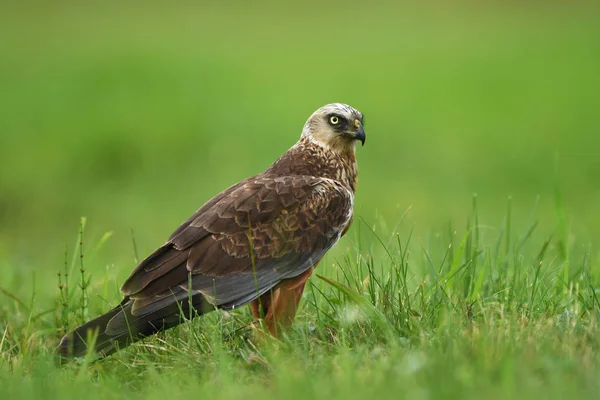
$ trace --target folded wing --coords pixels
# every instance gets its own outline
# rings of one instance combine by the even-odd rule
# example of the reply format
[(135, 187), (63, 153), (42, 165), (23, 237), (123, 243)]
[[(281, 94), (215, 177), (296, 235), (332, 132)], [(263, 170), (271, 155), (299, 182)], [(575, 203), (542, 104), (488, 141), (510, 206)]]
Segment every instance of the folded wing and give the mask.
[[(294, 176), (280, 177), (256, 176), (231, 187), (207, 203), (173, 233), (169, 241), (140, 264), (124, 284), (121, 292), (131, 300), (131, 314), (141, 317), (155, 313), (189, 296), (200, 296), (215, 308), (231, 309), (244, 305), (277, 285), (280, 281), (300, 275), (317, 262), (338, 240), (351, 220), (353, 196), (351, 192), (336, 181), (308, 176)], [(109, 322), (107, 330), (117, 332), (126, 324), (124, 316), (117, 315)]]

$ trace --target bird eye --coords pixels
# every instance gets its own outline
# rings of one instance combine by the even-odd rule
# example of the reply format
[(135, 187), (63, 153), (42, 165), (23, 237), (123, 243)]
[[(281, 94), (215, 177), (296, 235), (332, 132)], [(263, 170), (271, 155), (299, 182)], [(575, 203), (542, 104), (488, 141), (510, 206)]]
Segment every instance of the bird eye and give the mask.
[(335, 116), (331, 116), (329, 120), (332, 125), (337, 125), (339, 122), (339, 117)]

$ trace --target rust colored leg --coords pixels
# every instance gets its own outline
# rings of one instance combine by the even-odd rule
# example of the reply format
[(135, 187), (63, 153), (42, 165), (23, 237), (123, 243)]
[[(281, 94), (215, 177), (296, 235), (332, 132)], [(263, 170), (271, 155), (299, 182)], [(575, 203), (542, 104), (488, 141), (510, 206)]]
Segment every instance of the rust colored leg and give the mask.
[(272, 290), (262, 295), (259, 299), (253, 300), (250, 304), (251, 310), (253, 317), (257, 319), (264, 318), (267, 314), (270, 307), (271, 302), (273, 294), (273, 290)]
[(273, 336), (278, 337), (283, 330), (287, 330), (292, 325), (306, 282), (312, 273), (313, 268), (311, 268), (297, 277), (281, 282), (276, 288), (260, 297), (260, 299), (254, 300), (251, 304), (252, 315), (256, 318), (263, 318), (269, 331)]

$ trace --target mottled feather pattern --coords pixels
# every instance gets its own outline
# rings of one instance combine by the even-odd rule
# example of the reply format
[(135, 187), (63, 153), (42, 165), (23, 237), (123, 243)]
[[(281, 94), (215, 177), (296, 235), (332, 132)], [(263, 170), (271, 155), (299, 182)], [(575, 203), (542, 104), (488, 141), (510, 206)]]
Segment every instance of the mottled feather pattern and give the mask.
[[(218, 200), (204, 206), (171, 239), (163, 248), (162, 252), (169, 255), (157, 255), (155, 261), (133, 273), (123, 286), (123, 292), (134, 300), (134, 309), (138, 308), (135, 302), (149, 303), (148, 297), (157, 296), (157, 301), (165, 295), (165, 283), (173, 285), (187, 281), (188, 273), (213, 278), (226, 276), (237, 273), (250, 275), (245, 282), (239, 282), (249, 287), (253, 285), (253, 260), (257, 274), (278, 264), (282, 276), (276, 276), (267, 284), (274, 285), (287, 274), (287, 269), (300, 267), (289, 263), (291, 259), (298, 262), (293, 255), (317, 253), (330, 248), (347, 228), (352, 214), (353, 190), (356, 185), (356, 167), (337, 154), (326, 154), (327, 150), (303, 139), (262, 174), (247, 179), (227, 189), (218, 196)], [(200, 291), (213, 290), (218, 282), (204, 279), (192, 289)], [(345, 181), (338, 181), (339, 176), (348, 177)], [(157, 265), (163, 259), (172, 261)]]

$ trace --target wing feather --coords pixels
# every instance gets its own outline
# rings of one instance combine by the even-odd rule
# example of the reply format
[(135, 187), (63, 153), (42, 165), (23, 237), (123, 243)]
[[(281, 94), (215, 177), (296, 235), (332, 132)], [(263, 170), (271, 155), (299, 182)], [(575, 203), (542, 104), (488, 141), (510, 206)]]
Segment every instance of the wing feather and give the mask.
[(168, 242), (139, 265), (122, 287), (122, 292), (133, 300), (132, 312), (138, 315), (155, 310), (182, 297), (181, 290), (189, 291), (188, 274), (192, 274), (191, 288), (194, 295), (200, 293), (214, 306), (229, 309), (243, 305), (276, 286), (280, 281), (299, 275), (315, 264), (338, 240), (349, 224), (352, 211), (352, 192), (336, 181), (308, 176), (292, 176), (280, 177), (256, 176), (233, 186), (208, 202), (172, 234)]

